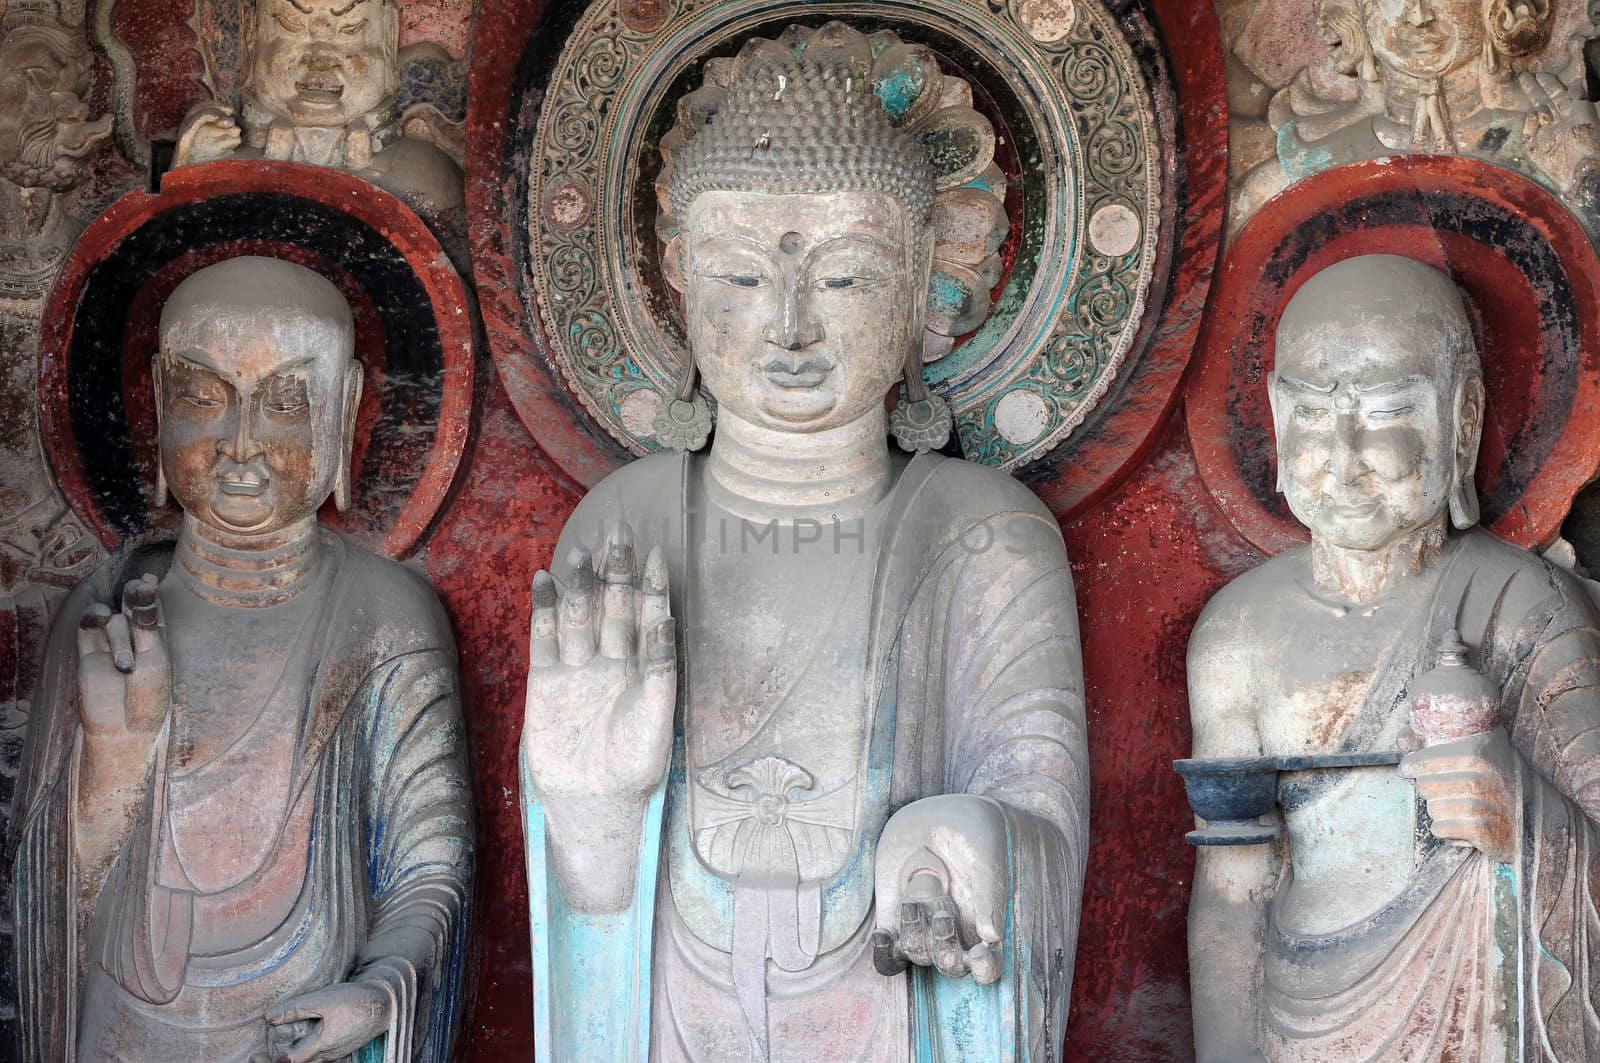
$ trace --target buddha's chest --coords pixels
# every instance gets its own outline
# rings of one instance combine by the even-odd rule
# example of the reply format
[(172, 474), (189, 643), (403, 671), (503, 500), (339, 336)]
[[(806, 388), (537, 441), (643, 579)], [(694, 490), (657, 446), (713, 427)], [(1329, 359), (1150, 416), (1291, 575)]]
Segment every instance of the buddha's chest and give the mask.
[(690, 627), (688, 699), (684, 711), (685, 779), (690, 831), (702, 860), (721, 874), (785, 869), (805, 880), (823, 879), (840, 870), (861, 817), (878, 703), (870, 626), (870, 580), (852, 557), (827, 565), (781, 556), (736, 568), (717, 558), (706, 565), (705, 593), (697, 598), (701, 621)]

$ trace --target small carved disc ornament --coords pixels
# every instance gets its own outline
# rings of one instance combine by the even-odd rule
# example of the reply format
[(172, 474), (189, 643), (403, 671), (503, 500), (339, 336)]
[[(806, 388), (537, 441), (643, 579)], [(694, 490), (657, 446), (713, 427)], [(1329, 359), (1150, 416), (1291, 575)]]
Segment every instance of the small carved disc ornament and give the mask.
[[(691, 136), (716, 108), (742, 48), (755, 37), (772, 49), (844, 48), (857, 61), (892, 120), (924, 145), (939, 177), (933, 215), (936, 247), (924, 345), (925, 379), (951, 406), (965, 457), (1012, 470), (1058, 447), (1110, 390), (1135, 341), (1157, 271), (1163, 180), (1156, 108), (1137, 59), (1111, 14), (1096, 0), (864, 2), (596, 0), (575, 26), (547, 84), (529, 176), (525, 301), (543, 323), (541, 345), (587, 413), (634, 455), (656, 450), (655, 412), (673, 394), (687, 357), (682, 324), (666, 275), (675, 265), (677, 225), (660, 179), (665, 148)], [(843, 18), (861, 33), (808, 28)]]

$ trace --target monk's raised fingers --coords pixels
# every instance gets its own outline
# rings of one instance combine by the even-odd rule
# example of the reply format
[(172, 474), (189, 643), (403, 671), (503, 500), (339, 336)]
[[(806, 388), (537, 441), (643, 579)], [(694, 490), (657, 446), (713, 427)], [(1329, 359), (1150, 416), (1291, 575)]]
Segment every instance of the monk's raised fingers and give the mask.
[(531, 667), (550, 667), (561, 662), (558, 635), (558, 595), (554, 579), (548, 571), (541, 569), (535, 575), (531, 589), (532, 605), (530, 625), (529, 658)]
[(104, 630), (112, 615), (111, 609), (103, 602), (93, 602), (84, 611), (80, 619), (77, 640), (80, 659), (96, 653), (107, 653), (111, 652)]
[(636, 562), (634, 540), (628, 523), (618, 521), (609, 529), (602, 559), (601, 576), (603, 582), (599, 644), (599, 651), (602, 656), (613, 659), (630, 659), (637, 653), (638, 619), (638, 594), (636, 588)]
[(597, 591), (592, 557), (587, 549), (579, 545), (573, 548), (567, 557), (568, 580), (565, 592), (560, 596), (558, 632), (559, 654), (562, 663), (571, 666), (586, 665), (595, 653), (595, 623)]
[(116, 669), (125, 674), (133, 671), (135, 658), (128, 618), (125, 614), (115, 612), (105, 624), (104, 630)]
[(123, 600), (123, 613), (129, 617), (133, 649), (140, 656), (158, 651), (162, 648), (159, 630), (161, 619), (159, 597), (159, 584), (155, 576), (148, 574), (127, 584), (124, 589)]

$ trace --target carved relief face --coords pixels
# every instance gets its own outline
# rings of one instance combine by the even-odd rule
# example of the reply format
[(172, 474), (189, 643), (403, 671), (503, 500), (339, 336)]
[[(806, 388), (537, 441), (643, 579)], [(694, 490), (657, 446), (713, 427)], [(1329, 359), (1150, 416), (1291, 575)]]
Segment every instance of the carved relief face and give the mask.
[(859, 191), (810, 194), (776, 194), (712, 191), (694, 198), (684, 224), (684, 307), (691, 349), (705, 382), (722, 407), (755, 424), (792, 431), (816, 431), (843, 425), (882, 405), (887, 390), (900, 378), (909, 345), (919, 336), (930, 262), (917, 230), (898, 201), (881, 192)]
[(302, 126), (341, 127), (372, 112), (396, 89), (398, 26), (394, 7), (380, 0), (260, 0), (249, 86), (263, 105)]
[(1377, 56), (1389, 68), (1414, 77), (1437, 77), (1454, 71), (1481, 57), (1485, 42), (1484, 0), (1363, 0), (1367, 36)]
[(85, 90), (86, 66), (69, 55), (64, 32), (46, 27), (24, 27), (0, 42), (0, 175), (22, 186), (63, 189), (81, 182), (86, 176), (86, 166), (80, 161), (110, 133), (110, 117), (88, 122), (88, 109), (78, 95)]
[(1294, 515), (1320, 540), (1347, 549), (1378, 549), (1429, 522), (1447, 509), (1455, 466), (1453, 451), (1459, 414), (1450, 382), (1440, 370), (1437, 344), (1400, 324), (1383, 337), (1352, 344), (1349, 335), (1331, 337), (1325, 332), (1310, 332), (1288, 347), (1280, 343), (1269, 387), (1277, 442), (1282, 490)]
[(236, 329), (180, 329), (187, 339), (165, 347), (157, 360), (161, 458), (168, 486), (181, 508), (203, 522), (233, 533), (273, 532), (314, 513), (331, 493), (359, 391), (359, 371), (333, 343), (284, 344), (283, 329), (240, 335)]

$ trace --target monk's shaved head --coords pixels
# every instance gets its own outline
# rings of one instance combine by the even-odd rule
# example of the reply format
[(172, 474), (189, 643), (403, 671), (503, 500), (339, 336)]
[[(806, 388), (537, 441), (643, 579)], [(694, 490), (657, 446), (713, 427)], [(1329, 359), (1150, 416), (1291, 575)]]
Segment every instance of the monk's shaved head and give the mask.
[(231, 367), (220, 363), (263, 345), (285, 360), (310, 360), (327, 370), (341, 370), (354, 359), (355, 325), (348, 302), (336, 286), (321, 275), (303, 266), (273, 258), (244, 256), (203, 268), (180, 283), (164, 305), (160, 323), (161, 348), (166, 353), (201, 361), (223, 371)]

